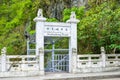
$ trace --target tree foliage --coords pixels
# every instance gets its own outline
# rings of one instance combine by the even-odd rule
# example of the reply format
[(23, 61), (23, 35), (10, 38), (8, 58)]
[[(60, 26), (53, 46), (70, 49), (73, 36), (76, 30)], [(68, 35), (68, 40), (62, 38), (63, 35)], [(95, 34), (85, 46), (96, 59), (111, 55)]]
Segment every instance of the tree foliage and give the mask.
[[(86, 8), (88, 9), (81, 7), (79, 8), (65, 9), (63, 14), (64, 16), (63, 20), (67, 20), (68, 16), (69, 16), (71, 11), (75, 11), (77, 15), (77, 18), (80, 19), (80, 23), (78, 25), (78, 53), (100, 53), (100, 47), (103, 46), (106, 48), (107, 52), (107, 53), (111, 53), (120, 52), (120, 21), (119, 22), (120, 16), (120, 7), (118, 2), (116, 1), (113, 2), (111, 1), (107, 2), (104, 2), (98, 5), (95, 5), (90, 8)], [(91, 2), (90, 4), (92, 4)]]
[[(34, 17), (35, 19), (38, 8), (42, 8), (44, 12), (44, 16), (48, 17), (47, 21), (56, 21), (60, 20), (65, 21), (68, 19), (69, 19), (70, 13), (71, 11), (75, 11), (77, 15), (77, 18), (80, 19), (80, 23), (78, 25), (78, 33), (77, 31), (78, 37), (78, 53), (82, 54), (83, 53), (100, 53), (100, 47), (103, 46), (106, 48), (107, 53), (111, 53), (120, 52), (120, 6), (120, 0), (88, 0), (88, 4), (85, 6), (69, 8), (71, 7), (71, 3), (70, 0), (24, 0), (0, 0), (0, 49), (6, 46), (9, 54), (26, 54), (26, 40), (24, 36), (24, 32), (27, 31), (31, 34), (35, 33), (35, 22), (33, 22), (33, 19)], [(62, 12), (64, 17), (62, 19)], [(67, 45), (67, 42), (66, 44), (63, 45)], [(61, 10), (65, 9), (64, 10), (64, 11)], [(56, 45), (59, 46), (59, 44)], [(61, 6), (62, 4), (62, 8)]]
[(37, 0), (33, 1), (29, 0), (3, 0), (0, 4), (0, 49), (5, 46), (6, 46), (9, 53), (10, 54), (24, 54), (26, 50), (26, 42), (24, 36), (24, 32), (27, 26), (28, 27), (30, 28), (31, 31), (31, 28), (34, 28), (31, 22), (33, 22), (33, 16), (34, 18), (36, 14), (35, 14), (38, 8), (37, 6), (38, 6)]

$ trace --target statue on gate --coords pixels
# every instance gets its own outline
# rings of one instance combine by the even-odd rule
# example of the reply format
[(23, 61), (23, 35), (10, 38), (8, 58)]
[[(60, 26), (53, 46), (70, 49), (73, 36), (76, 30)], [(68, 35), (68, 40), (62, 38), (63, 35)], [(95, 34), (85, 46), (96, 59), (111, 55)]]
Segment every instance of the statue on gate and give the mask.
[(76, 19), (76, 15), (75, 12), (72, 11), (70, 17), (72, 19)]
[(37, 17), (43, 17), (42, 9), (39, 9), (37, 15)]

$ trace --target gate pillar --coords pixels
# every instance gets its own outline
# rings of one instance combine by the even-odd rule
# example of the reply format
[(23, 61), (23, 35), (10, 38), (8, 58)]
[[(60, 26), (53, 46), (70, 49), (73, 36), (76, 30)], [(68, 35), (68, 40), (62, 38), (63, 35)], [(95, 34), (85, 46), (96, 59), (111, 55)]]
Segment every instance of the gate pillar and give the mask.
[(36, 23), (36, 55), (39, 56), (39, 68), (41, 75), (44, 75), (44, 33), (43, 35), (44, 31), (44, 26), (46, 19), (47, 18), (44, 18), (42, 13), (42, 9), (39, 9), (37, 15), (36, 19), (35, 17), (34, 20)]
[[(76, 57), (77, 52), (77, 23), (80, 21), (77, 19), (76, 18), (75, 12), (71, 12), (70, 19), (66, 21), (71, 24), (71, 36), (69, 40), (69, 72), (71, 73), (75, 73), (76, 72), (76, 68), (77, 64), (76, 65), (77, 61), (76, 63), (77, 55)], [(72, 49), (76, 50), (76, 51), (72, 51)]]

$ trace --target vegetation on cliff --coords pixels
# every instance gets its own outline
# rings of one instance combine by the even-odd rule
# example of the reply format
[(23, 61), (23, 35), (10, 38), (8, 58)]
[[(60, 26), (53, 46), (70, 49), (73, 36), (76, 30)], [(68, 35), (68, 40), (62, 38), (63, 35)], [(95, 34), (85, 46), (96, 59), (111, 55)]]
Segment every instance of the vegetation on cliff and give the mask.
[(77, 16), (77, 17), (80, 21), (78, 25), (78, 33), (77, 31), (78, 37), (78, 53), (82, 54), (99, 53), (100, 53), (100, 47), (103, 46), (106, 48), (107, 52), (107, 53), (111, 53), (120, 52), (120, 5), (120, 0), (88, 0), (86, 4), (81, 6), (80, 5), (76, 6), (73, 6), (76, 4), (72, 4), (74, 0), (27, 0), (1, 0), (0, 3), (0, 49), (1, 49), (5, 46), (7, 47), (8, 53), (9, 54), (26, 54), (26, 40), (24, 36), (25, 31), (27, 31), (31, 34), (35, 33), (34, 32), (35, 26), (35, 22), (33, 22), (33, 19), (36, 15), (38, 8), (42, 8), (44, 13), (44, 16), (50, 19), (47, 20), (50, 21), (65, 21), (69, 18), (70, 14), (71, 11), (75, 11)]

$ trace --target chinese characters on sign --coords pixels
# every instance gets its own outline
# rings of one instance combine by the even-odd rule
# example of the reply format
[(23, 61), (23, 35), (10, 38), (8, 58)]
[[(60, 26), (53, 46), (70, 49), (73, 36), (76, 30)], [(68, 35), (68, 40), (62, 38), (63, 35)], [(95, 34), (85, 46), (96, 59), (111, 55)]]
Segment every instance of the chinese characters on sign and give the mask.
[(59, 36), (64, 37), (69, 37), (70, 35), (70, 31), (71, 33), (70, 28), (71, 27), (65, 27), (57, 26), (59, 27), (55, 26), (51, 27), (53, 26), (45, 26), (44, 31), (44, 36), (57, 36), (61, 37)]

